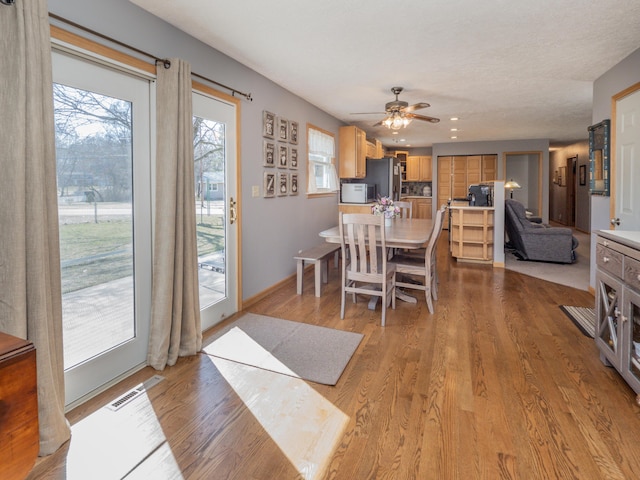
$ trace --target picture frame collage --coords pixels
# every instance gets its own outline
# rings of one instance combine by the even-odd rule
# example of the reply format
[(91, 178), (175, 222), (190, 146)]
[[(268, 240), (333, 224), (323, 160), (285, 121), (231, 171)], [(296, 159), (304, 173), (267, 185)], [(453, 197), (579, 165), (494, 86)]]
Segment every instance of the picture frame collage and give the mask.
[(298, 175), (299, 153), (298, 149), (299, 127), (298, 122), (286, 119), (264, 109), (263, 114), (263, 167), (265, 167), (263, 189), (265, 198), (272, 198), (278, 196), (298, 195)]

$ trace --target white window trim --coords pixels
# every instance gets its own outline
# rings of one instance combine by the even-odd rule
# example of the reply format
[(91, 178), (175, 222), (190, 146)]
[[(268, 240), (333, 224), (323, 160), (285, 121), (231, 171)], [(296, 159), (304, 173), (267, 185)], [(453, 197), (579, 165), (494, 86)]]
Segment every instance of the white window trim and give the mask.
[[(335, 135), (311, 124), (307, 124), (307, 196), (316, 196), (335, 195), (339, 189), (339, 182), (336, 169), (335, 146)], [(313, 167), (319, 165), (326, 167), (328, 177), (326, 181), (330, 188), (317, 188), (316, 183), (311, 181), (315, 178)], [(313, 154), (329, 157), (330, 162), (320, 162), (310, 159)]]

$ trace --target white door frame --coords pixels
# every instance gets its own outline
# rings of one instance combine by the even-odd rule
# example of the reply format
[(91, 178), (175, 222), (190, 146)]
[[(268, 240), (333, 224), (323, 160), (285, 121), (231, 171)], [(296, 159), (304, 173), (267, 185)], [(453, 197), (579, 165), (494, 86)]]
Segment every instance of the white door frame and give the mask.
[[(617, 226), (613, 223), (613, 219), (618, 219), (623, 216), (620, 210), (619, 200), (618, 196), (622, 193), (618, 184), (618, 175), (623, 174), (618, 163), (618, 157), (620, 154), (618, 142), (618, 136), (620, 124), (618, 103), (622, 100), (633, 94), (640, 95), (640, 82), (631, 86), (612, 96), (611, 132), (610, 161), (610, 218), (612, 222), (609, 227), (614, 230)], [(625, 230), (636, 230), (639, 225), (629, 225), (623, 218), (621, 227)], [(640, 138), (640, 123), (635, 127), (635, 131)], [(637, 185), (638, 178), (628, 180), (633, 184)], [(637, 176), (640, 176), (640, 164), (635, 171)]]

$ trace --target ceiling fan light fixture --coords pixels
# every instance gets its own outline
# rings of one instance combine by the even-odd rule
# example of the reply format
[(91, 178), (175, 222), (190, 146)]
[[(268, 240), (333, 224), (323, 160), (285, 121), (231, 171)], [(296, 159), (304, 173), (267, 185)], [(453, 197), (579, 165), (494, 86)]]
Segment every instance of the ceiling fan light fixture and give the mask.
[(383, 125), (392, 130), (400, 130), (401, 128), (405, 128), (411, 123), (411, 119), (405, 116), (399, 112), (393, 112), (386, 118), (382, 122)]

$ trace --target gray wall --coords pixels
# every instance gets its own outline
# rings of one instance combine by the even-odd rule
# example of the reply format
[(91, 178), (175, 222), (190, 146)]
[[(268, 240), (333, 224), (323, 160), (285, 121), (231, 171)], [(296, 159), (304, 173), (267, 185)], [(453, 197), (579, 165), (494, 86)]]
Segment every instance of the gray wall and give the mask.
[[(604, 119), (611, 119), (611, 97), (640, 81), (640, 48), (627, 57), (596, 80), (593, 87), (593, 99), (592, 124), (596, 124)], [(591, 231), (610, 229), (610, 197), (591, 196)], [(595, 287), (595, 235), (592, 235), (591, 250), (591, 275), (590, 286)], [(612, 148), (610, 155), (615, 154)]]
[[(320, 243), (319, 232), (337, 223), (337, 196), (306, 199), (306, 123), (311, 123), (335, 134), (337, 144), (340, 121), (216, 50), (204, 44), (125, 0), (112, 0), (108, 2), (77, 0), (49, 0), (49, 10), (53, 13), (158, 57), (179, 57), (189, 62), (193, 72), (252, 95), (254, 101), (241, 101), (241, 185), (242, 271), (243, 291), (240, 296), (246, 300), (296, 272), (293, 257), (299, 250)], [(300, 124), (299, 145), (300, 167), (298, 171), (301, 195), (266, 199), (251, 197), (251, 186), (259, 186), (261, 195), (263, 182), (262, 151), (262, 110), (268, 110)]]
[[(466, 142), (439, 144), (434, 144), (432, 148), (433, 166), (433, 178), (437, 179), (437, 158), (441, 156), (487, 154), (497, 154), (497, 167), (496, 171), (497, 179), (503, 179), (505, 153), (520, 152), (542, 152), (542, 179), (548, 178), (549, 166), (549, 141), (546, 139), (534, 139), (531, 140), (497, 141), (477, 142)], [(546, 223), (548, 221), (549, 197), (548, 182), (543, 181), (542, 190), (542, 211), (540, 215)], [(437, 182), (434, 181), (434, 189), (433, 196), (437, 197)]]

